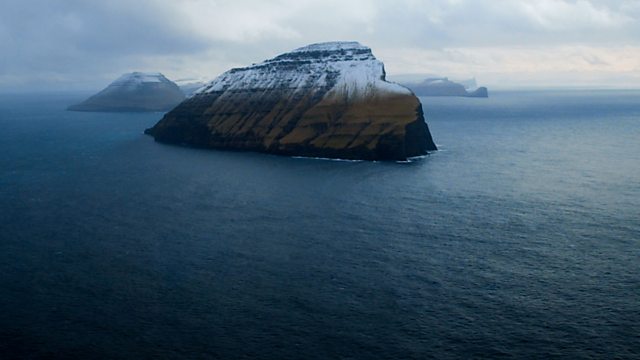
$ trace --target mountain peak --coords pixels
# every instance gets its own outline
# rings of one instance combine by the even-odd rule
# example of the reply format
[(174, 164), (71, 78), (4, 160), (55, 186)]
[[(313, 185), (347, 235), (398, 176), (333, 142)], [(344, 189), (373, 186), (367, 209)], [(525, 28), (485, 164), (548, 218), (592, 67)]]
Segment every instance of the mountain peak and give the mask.
[(375, 96), (383, 96), (387, 94), (411, 94), (410, 90), (397, 84), (386, 81), (383, 63), (375, 58), (369, 47), (364, 46), (357, 42), (327, 42), (308, 45), (280, 55), (266, 61), (243, 68), (235, 68), (224, 73), (194, 94), (246, 90), (256, 90), (268, 88), (275, 86), (292, 89), (323, 88), (332, 89), (338, 95), (344, 95), (349, 98)]
[(79, 104), (73, 105), (68, 108), (69, 110), (78, 111), (166, 111), (178, 104), (184, 99), (184, 95), (177, 85), (158, 72), (133, 72), (122, 75), (101, 91)]

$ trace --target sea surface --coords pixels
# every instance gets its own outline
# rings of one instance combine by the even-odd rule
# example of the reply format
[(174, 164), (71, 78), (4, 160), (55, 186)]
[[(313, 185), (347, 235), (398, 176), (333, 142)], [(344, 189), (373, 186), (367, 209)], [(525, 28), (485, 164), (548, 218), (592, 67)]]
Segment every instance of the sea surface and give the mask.
[(440, 151), (411, 163), (334, 161), (185, 148), (156, 143), (142, 131), (159, 120), (163, 114), (121, 114), (69, 112), (64, 109), (87, 94), (0, 95), (0, 358), (154, 359), (173, 358), (285, 359), (394, 359), (517, 358), (521, 359), (640, 358), (640, 91), (493, 91), (489, 99), (453, 98), (422, 98), (429, 126)]

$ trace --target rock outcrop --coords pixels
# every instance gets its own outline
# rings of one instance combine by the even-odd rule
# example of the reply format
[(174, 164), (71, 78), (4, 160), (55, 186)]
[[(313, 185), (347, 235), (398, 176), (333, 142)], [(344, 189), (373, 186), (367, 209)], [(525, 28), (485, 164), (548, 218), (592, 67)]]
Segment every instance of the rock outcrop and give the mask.
[(113, 82), (103, 90), (80, 103), (69, 107), (68, 110), (77, 111), (104, 112), (143, 112), (168, 111), (185, 99), (184, 95), (177, 85), (159, 73), (147, 73), (136, 72), (125, 74)]
[(444, 78), (429, 78), (420, 83), (405, 83), (403, 85), (409, 88), (418, 96), (449, 96), (472, 97), (488, 97), (488, 91), (486, 87), (481, 87), (474, 90), (470, 91), (462, 84), (451, 81), (446, 77)]
[(355, 42), (333, 42), (310, 45), (248, 67), (229, 70), (208, 84), (165, 115), (155, 126), (145, 131), (160, 142), (210, 148), (255, 151), (282, 155), (371, 160), (402, 160), (437, 150), (424, 118), (420, 101), (411, 91), (400, 85), (386, 82), (383, 64), (375, 58), (370, 49)]

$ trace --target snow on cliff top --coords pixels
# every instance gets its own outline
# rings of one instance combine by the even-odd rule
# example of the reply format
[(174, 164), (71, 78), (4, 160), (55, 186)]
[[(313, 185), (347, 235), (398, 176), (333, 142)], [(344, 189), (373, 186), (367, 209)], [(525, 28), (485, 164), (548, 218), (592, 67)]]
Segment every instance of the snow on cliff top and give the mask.
[(124, 74), (114, 81), (112, 84), (113, 85), (131, 84), (132, 83), (136, 84), (147, 83), (157, 83), (169, 81), (164, 75), (158, 72), (147, 72), (149, 73), (141, 72), (134, 72), (130, 73)]
[(410, 90), (400, 85), (386, 81), (383, 63), (375, 58), (368, 47), (364, 46), (357, 42), (328, 42), (308, 45), (251, 66), (227, 71), (196, 92), (194, 95), (231, 90), (288, 88), (297, 91), (314, 87), (323, 87), (329, 84), (330, 78), (334, 78), (335, 82), (330, 95), (342, 94), (350, 98), (356, 98), (384, 94), (413, 94)]
[(369, 50), (371, 49), (355, 41), (336, 41), (334, 42), (330, 42), (316, 43), (312, 44), (302, 47), (296, 49), (290, 52), (291, 53), (305, 52), (320, 51), (326, 51), (349, 50)]

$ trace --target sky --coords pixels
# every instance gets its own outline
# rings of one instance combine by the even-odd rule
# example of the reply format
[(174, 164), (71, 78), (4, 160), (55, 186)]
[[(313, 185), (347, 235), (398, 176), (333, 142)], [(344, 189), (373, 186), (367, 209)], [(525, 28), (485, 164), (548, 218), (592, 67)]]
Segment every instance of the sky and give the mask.
[(640, 88), (640, 0), (630, 0), (308, 0), (3, 0), (0, 15), (0, 91), (61, 90), (89, 90), (100, 89), (122, 74), (131, 71), (161, 72), (172, 80), (187, 79), (210, 80), (230, 68), (249, 65), (311, 43), (341, 40), (358, 41), (372, 48), (374, 55), (383, 61), (390, 78), (411, 74), (418, 78), (431, 75), (446, 76), (453, 79), (476, 78), (479, 84), (497, 88), (575, 87), (612, 88)]

